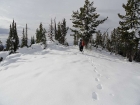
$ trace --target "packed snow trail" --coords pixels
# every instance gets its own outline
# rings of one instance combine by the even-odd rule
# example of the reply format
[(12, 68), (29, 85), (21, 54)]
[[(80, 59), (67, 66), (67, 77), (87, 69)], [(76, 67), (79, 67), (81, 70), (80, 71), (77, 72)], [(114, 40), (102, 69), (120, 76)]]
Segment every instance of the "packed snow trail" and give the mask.
[(120, 57), (111, 56), (105, 52), (101, 53), (97, 51), (85, 51), (83, 54), (78, 51), (78, 47), (69, 47), (57, 46), (49, 43), (47, 50), (43, 50), (39, 45), (34, 45), (30, 48), (23, 48), (19, 50), (19, 53), (10, 55), (6, 57), (4, 61), (0, 65), (0, 105), (139, 105), (140, 103), (139, 97), (140, 97), (140, 64), (138, 63), (130, 63), (124, 60)]

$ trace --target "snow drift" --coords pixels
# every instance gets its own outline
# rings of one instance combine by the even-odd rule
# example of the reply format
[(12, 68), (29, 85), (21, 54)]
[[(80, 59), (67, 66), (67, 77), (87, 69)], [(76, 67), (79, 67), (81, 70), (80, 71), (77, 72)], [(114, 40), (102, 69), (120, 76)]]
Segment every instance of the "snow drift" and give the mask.
[(0, 63), (0, 105), (140, 105), (140, 99), (139, 101), (140, 93), (140, 63), (132, 63), (128, 62), (121, 57), (114, 56), (109, 54), (105, 52), (99, 52), (94, 50), (92, 51), (85, 51), (84, 54), (80, 53), (77, 46), (66, 47), (53, 44), (55, 43), (49, 43), (47, 49), (43, 50), (41, 46), (36, 44), (29, 48), (23, 48), (18, 50), (19, 53), (14, 54), (10, 55), (7, 55), (7, 52), (1, 52), (0, 55), (5, 57), (5, 60)]

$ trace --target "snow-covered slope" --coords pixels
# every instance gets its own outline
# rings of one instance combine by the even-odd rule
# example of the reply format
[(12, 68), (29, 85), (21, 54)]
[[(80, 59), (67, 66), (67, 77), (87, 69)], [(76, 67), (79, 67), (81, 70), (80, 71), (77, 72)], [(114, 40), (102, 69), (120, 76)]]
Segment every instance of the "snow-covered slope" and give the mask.
[[(25, 48), (19, 49), (19, 53), (13, 54), (6, 57), (4, 61), (0, 63), (0, 105), (140, 105), (140, 63), (130, 63), (123, 59), (123, 58), (111, 55), (111, 56), (105, 52), (99, 52), (94, 50), (92, 51), (85, 51), (83, 54), (78, 51), (78, 47), (69, 47), (57, 46), (53, 44), (49, 44), (47, 49), (43, 50), (40, 45), (34, 45), (30, 48)], [(7, 54), (3, 54), (4, 56)]]

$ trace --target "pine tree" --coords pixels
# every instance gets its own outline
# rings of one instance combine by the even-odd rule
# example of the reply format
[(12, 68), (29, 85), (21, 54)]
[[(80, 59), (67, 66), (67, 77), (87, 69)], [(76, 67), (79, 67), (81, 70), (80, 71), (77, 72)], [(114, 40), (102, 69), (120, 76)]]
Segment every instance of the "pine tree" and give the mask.
[(107, 40), (106, 44), (106, 48), (110, 53), (111, 51), (111, 40), (109, 34), (107, 33), (106, 39), (107, 37), (106, 42)]
[(44, 49), (47, 47), (46, 38), (45, 32), (46, 33), (45, 27), (44, 29), (42, 23), (40, 23), (39, 27), (40, 28), (36, 30), (36, 43), (40, 43), (44, 45)]
[(19, 44), (19, 39), (17, 33), (16, 23), (15, 23), (13, 19), (12, 27), (10, 24), (10, 29), (9, 36), (6, 42), (6, 49), (10, 51), (10, 53), (12, 53), (16, 52), (17, 48), (18, 50)]
[(31, 47), (33, 43), (33, 39), (31, 35), (30, 47)]
[(62, 34), (61, 29), (61, 23), (59, 21), (58, 25), (58, 29), (57, 32), (58, 42), (61, 43), (61, 38)]
[(50, 41), (54, 42), (54, 35), (55, 37), (54, 31), (52, 19), (51, 20), (51, 24), (49, 26), (48, 36), (50, 40)]
[(35, 44), (35, 40), (34, 37), (35, 36), (31, 37), (31, 45), (30, 46), (33, 44)]
[(65, 18), (64, 18), (61, 24), (61, 36), (60, 41), (61, 39), (61, 43), (63, 46), (66, 42), (66, 34), (67, 36), (68, 27), (66, 27), (66, 22)]
[(87, 47), (88, 44), (94, 32), (95, 34), (96, 30), (97, 26), (98, 26), (103, 23), (104, 23), (105, 19), (106, 20), (108, 19), (106, 18), (102, 20), (96, 20), (98, 19), (100, 15), (96, 13), (95, 14), (96, 9), (97, 8), (93, 7), (93, 2), (89, 3), (91, 2), (89, 0), (85, 0), (85, 2), (84, 6), (80, 8), (80, 13), (79, 11), (73, 12), (72, 16), (72, 20), (71, 18), (73, 25), (73, 27), (77, 29), (72, 29), (73, 33), (75, 31), (76, 33), (76, 31), (80, 34), (80, 38), (81, 37), (84, 39), (86, 47)]
[(28, 48), (28, 32), (27, 34), (28, 30), (27, 24), (26, 23), (26, 27), (25, 36), (25, 44)]
[(24, 27), (23, 30), (22, 34), (23, 34), (21, 42), (21, 47), (27, 46), (26, 45), (26, 37), (24, 31)]
[(44, 49), (46, 49), (47, 45), (46, 41), (47, 41), (45, 33), (46, 33), (46, 30), (43, 30), (43, 31), (42, 35), (43, 33), (42, 38), (42, 44), (44, 45)]
[(18, 50), (19, 44), (19, 38), (17, 34), (17, 31), (16, 24), (15, 22), (14, 31), (14, 36), (13, 34), (14, 38), (13, 41), (15, 41), (14, 44), (14, 52), (16, 52), (17, 48)]
[(54, 18), (54, 35), (56, 42), (58, 39), (57, 28), (56, 24), (56, 20)]
[(98, 48), (100, 46), (102, 46), (102, 35), (100, 29), (97, 33), (96, 31), (96, 40), (95, 38), (96, 48)]
[(10, 40), (12, 37), (12, 32), (11, 23), (10, 25), (10, 29), (9, 36), (6, 42), (6, 48), (7, 52), (8, 50), (12, 50), (11, 49), (12, 44)]
[(38, 27), (36, 30), (36, 43), (40, 43), (40, 34), (39, 36), (40, 33)]
[(110, 52), (115, 52), (115, 54), (117, 54), (122, 50), (120, 50), (122, 46), (121, 47), (121, 42), (120, 38), (121, 40), (119, 33), (118, 28), (115, 29), (114, 27), (114, 29), (111, 33), (111, 41), (112, 51)]
[(123, 4), (123, 8), (125, 9), (126, 13), (127, 14), (123, 15), (118, 14), (119, 18), (123, 20), (119, 22), (120, 26), (118, 29), (119, 29), (121, 35), (121, 39), (124, 49), (123, 47), (124, 51), (123, 49), (123, 55), (128, 57), (130, 62), (132, 62), (134, 54), (134, 53), (137, 49), (138, 45), (138, 39), (136, 35), (136, 31), (138, 28), (138, 27), (140, 24), (139, 19), (140, 21), (140, 19), (137, 14), (137, 9), (138, 9), (136, 5), (136, 1), (138, 0), (128, 0), (127, 4), (125, 4), (127, 5)]
[(35, 40), (33, 35), (32, 40), (32, 44), (35, 44)]
[(0, 41), (0, 51), (3, 51), (4, 49), (4, 47), (1, 40)]

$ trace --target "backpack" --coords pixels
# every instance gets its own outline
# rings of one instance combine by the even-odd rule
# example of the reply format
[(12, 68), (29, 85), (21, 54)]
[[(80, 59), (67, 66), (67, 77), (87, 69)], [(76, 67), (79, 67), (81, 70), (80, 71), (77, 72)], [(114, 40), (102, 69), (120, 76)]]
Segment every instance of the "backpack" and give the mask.
[(85, 46), (85, 44), (83, 40), (82, 42), (82, 46)]

